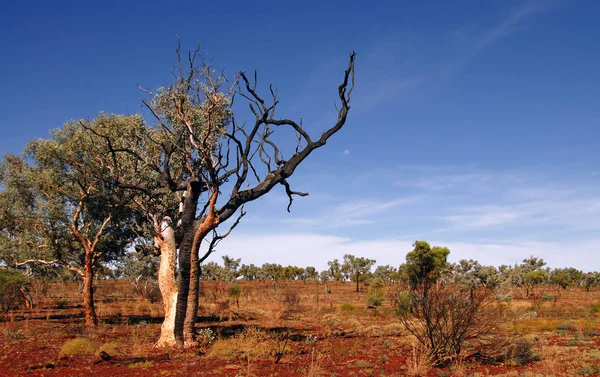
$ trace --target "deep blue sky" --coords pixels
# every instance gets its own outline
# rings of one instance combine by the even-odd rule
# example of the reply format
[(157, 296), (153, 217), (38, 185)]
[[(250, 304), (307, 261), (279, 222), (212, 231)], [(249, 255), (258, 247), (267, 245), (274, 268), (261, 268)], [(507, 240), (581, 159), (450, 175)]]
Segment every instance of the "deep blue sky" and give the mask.
[[(311, 196), (295, 201), (292, 215), (287, 214), (280, 192), (250, 208), (251, 216), (229, 242), (222, 243), (223, 252), (244, 257), (246, 262), (263, 263), (269, 258), (285, 263), (312, 264), (306, 250), (314, 251), (316, 266), (344, 251), (374, 256), (382, 263), (399, 264), (415, 238), (451, 246), (453, 259), (468, 257), (495, 264), (512, 263), (532, 254), (546, 258), (554, 265), (573, 265), (591, 270), (590, 260), (600, 265), (600, 196), (597, 189), (600, 182), (600, 48), (599, 1), (466, 1), (310, 2), (192, 2), (169, 5), (164, 2), (59, 2), (55, 4), (39, 1), (6, 4), (0, 16), (0, 83), (3, 93), (0, 105), (1, 153), (19, 153), (30, 138), (48, 136), (48, 131), (71, 119), (94, 117), (99, 112), (138, 113), (143, 96), (136, 84), (153, 89), (170, 81), (175, 61), (176, 32), (186, 50), (199, 41), (206, 56), (231, 75), (240, 70), (258, 70), (261, 88), (272, 82), (279, 89), (282, 104), (278, 115), (303, 120), (313, 134), (326, 128), (332, 120), (336, 86), (346, 65), (348, 51), (357, 51), (356, 76), (357, 86), (347, 126), (322, 150), (311, 157), (292, 181), (301, 189), (310, 189)], [(279, 242), (299, 246), (283, 254)], [(271, 253), (263, 245), (274, 245)]]

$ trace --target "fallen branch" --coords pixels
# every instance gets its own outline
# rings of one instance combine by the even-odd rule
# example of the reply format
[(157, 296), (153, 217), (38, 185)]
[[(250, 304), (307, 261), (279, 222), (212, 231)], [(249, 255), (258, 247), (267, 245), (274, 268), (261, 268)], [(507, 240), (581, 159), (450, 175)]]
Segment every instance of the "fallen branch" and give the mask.
[(153, 361), (157, 361), (170, 360), (169, 355), (165, 353), (163, 354), (154, 355), (143, 357), (116, 358), (103, 351), (100, 354), (100, 360), (98, 360), (93, 364), (99, 364), (105, 362), (112, 364), (126, 365), (131, 364), (149, 362)]

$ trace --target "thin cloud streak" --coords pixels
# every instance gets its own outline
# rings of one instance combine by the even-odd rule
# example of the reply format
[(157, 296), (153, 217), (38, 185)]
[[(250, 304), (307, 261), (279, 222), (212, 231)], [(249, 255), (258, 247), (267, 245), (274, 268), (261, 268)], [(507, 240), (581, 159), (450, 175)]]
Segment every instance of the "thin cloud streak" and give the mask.
[[(367, 54), (362, 69), (365, 73), (361, 85), (357, 88), (353, 112), (357, 115), (366, 114), (383, 104), (395, 101), (402, 97), (409, 101), (416, 96), (420, 96), (439, 86), (443, 82), (454, 78), (472, 60), (498, 40), (516, 32), (524, 21), (553, 7), (550, 1), (530, 1), (511, 11), (508, 16), (497, 24), (476, 28), (464, 27), (447, 32), (452, 38), (438, 41), (439, 47), (428, 52), (420, 51), (417, 46), (421, 44), (417, 35), (397, 32), (381, 38)], [(386, 73), (383, 78), (380, 73)]]

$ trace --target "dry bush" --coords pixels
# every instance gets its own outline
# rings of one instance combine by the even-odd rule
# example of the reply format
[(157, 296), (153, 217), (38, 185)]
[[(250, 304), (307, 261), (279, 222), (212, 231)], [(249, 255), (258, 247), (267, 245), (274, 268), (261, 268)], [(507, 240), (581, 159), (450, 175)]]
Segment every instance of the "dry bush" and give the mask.
[(90, 340), (86, 338), (76, 338), (67, 341), (61, 348), (59, 353), (61, 356), (82, 355), (92, 355), (96, 352), (97, 348), (96, 344)]
[(216, 307), (217, 314), (219, 318), (219, 322), (220, 321), (224, 320), (222, 319), (227, 316), (231, 321), (232, 317), (232, 313), (229, 300), (225, 299), (225, 300), (218, 301), (215, 303)]
[(282, 301), (285, 306), (289, 308), (297, 308), (299, 305), (301, 300), (299, 292), (297, 290), (288, 288), (283, 292), (282, 297)]
[[(409, 332), (424, 346), (435, 365), (443, 365), (458, 357), (463, 351), (464, 344), (468, 342), (472, 349), (477, 350), (494, 341), (494, 337), (499, 321), (497, 311), (493, 310), (489, 292), (485, 289), (472, 290), (462, 290), (460, 286), (449, 285), (434, 287), (426, 291), (415, 289), (410, 295), (409, 307), (400, 307), (396, 309), (401, 321)], [(395, 302), (407, 302), (403, 299)]]
[(216, 340), (209, 351), (209, 355), (213, 357), (229, 360), (243, 360), (249, 363), (253, 361), (272, 354), (275, 346), (273, 340), (268, 337), (265, 333), (255, 328), (248, 328), (243, 332), (231, 338)]
[(112, 356), (113, 356), (117, 355), (121, 353), (121, 349), (122, 347), (118, 344), (114, 342), (108, 342), (101, 345), (95, 352), (95, 356), (99, 356), (101, 352), (104, 352)]
[(135, 312), (143, 316), (150, 316), (152, 313), (152, 306), (149, 302), (144, 300), (144, 301), (139, 301), (135, 308)]
[(543, 346), (545, 347), (540, 347), (539, 352), (541, 362), (540, 363), (540, 368), (545, 375), (558, 375), (561, 371), (563, 362), (560, 359), (560, 347), (556, 346)]

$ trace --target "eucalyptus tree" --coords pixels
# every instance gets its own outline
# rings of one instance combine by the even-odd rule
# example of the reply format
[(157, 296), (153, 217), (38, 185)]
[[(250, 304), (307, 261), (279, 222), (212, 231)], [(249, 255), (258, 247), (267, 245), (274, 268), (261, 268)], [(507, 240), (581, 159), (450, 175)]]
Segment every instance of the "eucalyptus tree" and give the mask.
[(388, 265), (381, 265), (376, 267), (375, 271), (373, 273), (373, 277), (377, 279), (378, 278), (380, 278), (384, 283), (388, 283), (396, 281), (398, 277), (398, 271), (395, 267)]
[(436, 246), (431, 247), (429, 243), (425, 241), (416, 241), (413, 245), (414, 249), (406, 255), (406, 271), (408, 275), (410, 285), (413, 290), (419, 287), (423, 289), (423, 295), (426, 296), (429, 290), (441, 277), (447, 263), (447, 257), (450, 252), (449, 248)]
[(307, 280), (314, 281), (318, 280), (319, 273), (316, 269), (316, 268), (312, 266), (309, 266), (304, 269), (304, 273), (302, 279), (302, 280), (306, 281)]
[(83, 305), (86, 325), (97, 325), (93, 282), (96, 269), (104, 262), (113, 260), (117, 254), (122, 253), (133, 236), (127, 224), (133, 222), (133, 213), (126, 208), (128, 198), (114, 191), (99, 178), (108, 173), (106, 167), (95, 159), (108, 153), (74, 122), (70, 122), (52, 132), (52, 138), (31, 140), (26, 147), (24, 157), (5, 156), (2, 172), (2, 201), (12, 200), (12, 205), (6, 207), (2, 214), (3, 243), (11, 245), (8, 252), (4, 251), (3, 260), (9, 260), (9, 265), (16, 267), (32, 264), (63, 265), (83, 279)]
[(377, 261), (370, 259), (362, 257), (357, 257), (353, 255), (347, 254), (343, 258), (342, 271), (346, 273), (352, 281), (356, 283), (356, 292), (359, 292), (359, 283), (365, 280), (368, 276), (372, 267)]
[(343, 280), (343, 275), (342, 266), (337, 258), (332, 261), (327, 261), (329, 275), (331, 279), (330, 280), (340, 281)]
[(259, 268), (253, 264), (248, 265), (244, 264), (242, 264), (239, 269), (239, 271), (243, 279), (249, 281), (258, 279), (259, 275)]
[[(241, 72), (230, 82), (215, 73), (214, 69), (203, 62), (197, 62), (198, 49), (183, 58), (177, 48), (178, 64), (174, 82), (153, 92), (149, 90), (150, 100), (143, 102), (155, 118), (154, 125), (146, 125), (123, 137), (120, 130), (106, 131), (86, 123), (82, 126), (96, 136), (102, 138), (109, 151), (106, 155), (113, 174), (112, 185), (130, 190), (136, 194), (135, 201), (144, 207), (153, 224), (156, 246), (161, 254), (159, 281), (163, 281), (161, 292), (174, 310), (174, 315), (166, 315), (158, 345), (193, 342), (193, 331), (197, 313), (200, 266), (217, 244), (228, 232), (220, 235), (216, 233), (217, 227), (230, 220), (230, 232), (244, 214), (243, 205), (265, 195), (281, 184), (289, 198), (288, 211), (295, 196), (305, 196), (309, 194), (293, 190), (288, 180), (303, 161), (315, 150), (325, 145), (329, 139), (345, 125), (350, 106), (350, 98), (354, 85), (354, 53), (350, 54), (350, 59), (338, 89), (337, 117), (332, 126), (313, 139), (300, 122), (274, 116), (279, 102), (276, 91), (269, 86), (268, 99), (258, 92), (256, 73), (253, 78)], [(233, 110), (233, 102), (236, 94), (245, 99), (252, 115), (248, 122), (238, 122)], [(295, 136), (291, 153), (284, 153), (280, 137), (275, 138), (276, 130), (289, 129)], [(162, 195), (179, 196), (180, 208), (161, 204)], [(205, 240), (209, 244), (200, 257), (201, 246)], [(179, 212), (177, 222), (173, 221), (173, 212)], [(139, 170), (144, 180), (137, 179)], [(151, 204), (153, 200), (160, 204), (156, 207)], [(175, 269), (178, 277), (175, 285)]]

